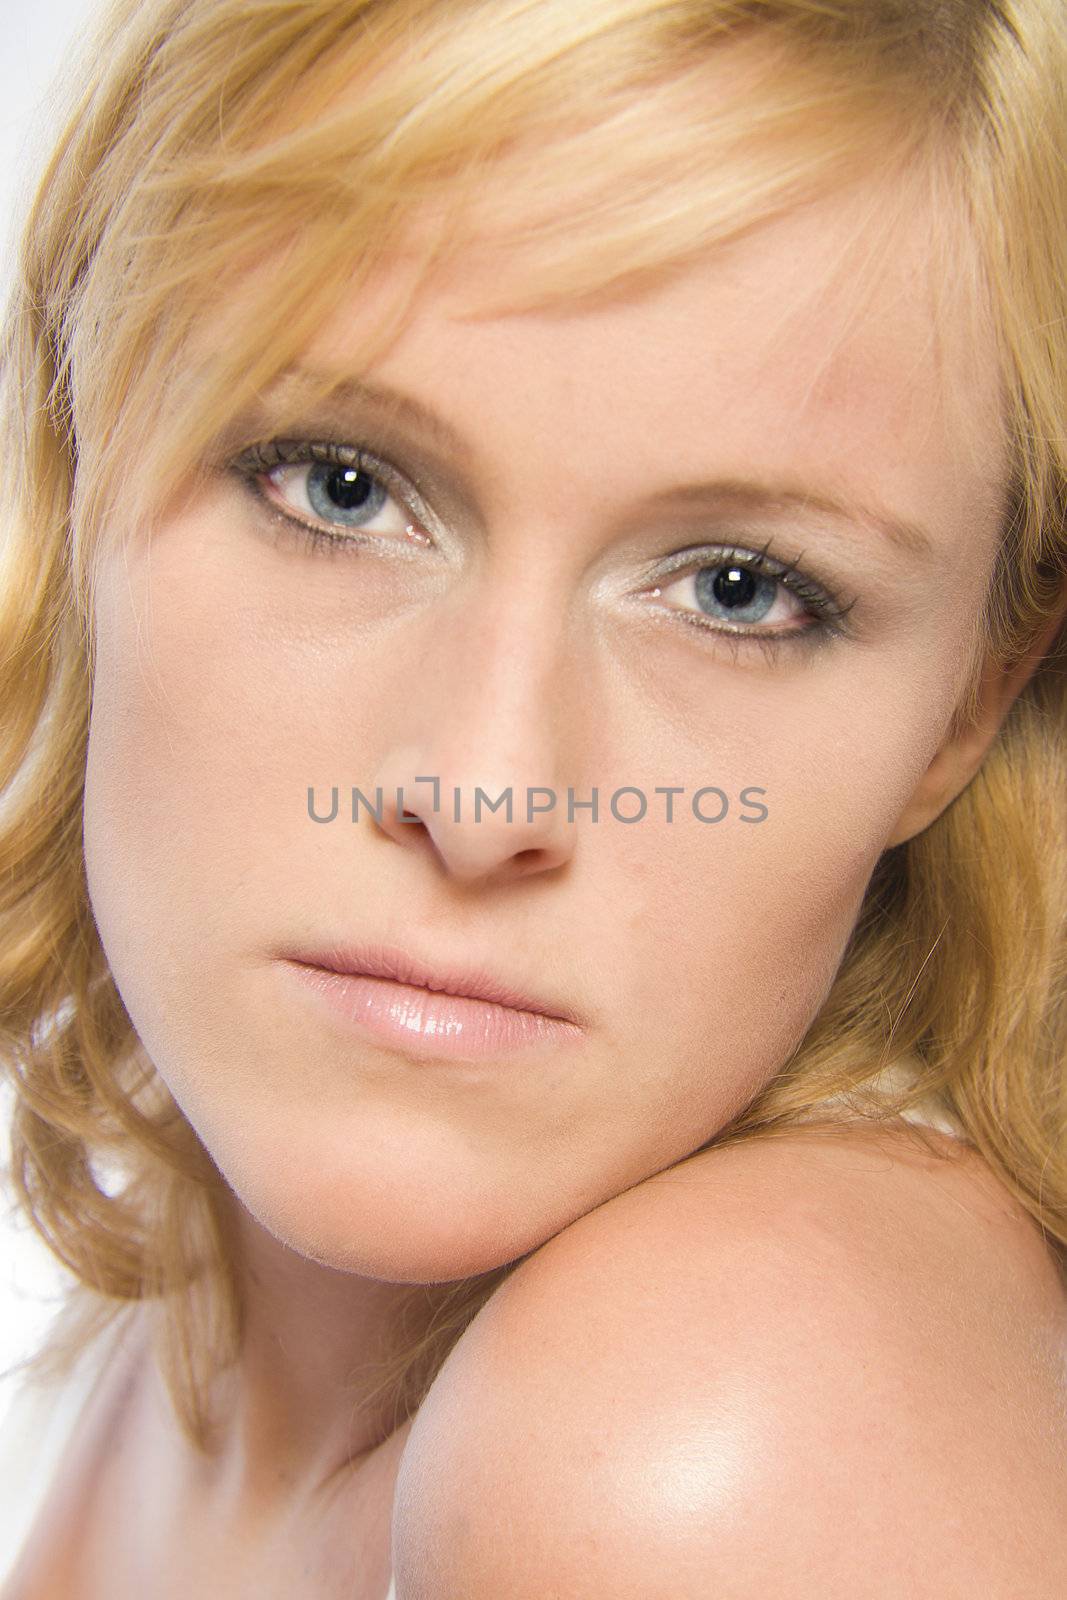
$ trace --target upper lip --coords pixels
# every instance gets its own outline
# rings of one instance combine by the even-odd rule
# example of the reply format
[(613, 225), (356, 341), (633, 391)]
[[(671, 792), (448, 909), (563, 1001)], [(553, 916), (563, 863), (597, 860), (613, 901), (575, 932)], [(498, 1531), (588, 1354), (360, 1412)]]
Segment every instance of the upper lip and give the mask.
[(551, 1000), (532, 996), (499, 979), (486, 968), (426, 962), (395, 945), (383, 944), (348, 944), (335, 942), (316, 949), (304, 948), (287, 952), (288, 959), (339, 973), (379, 977), (426, 988), (431, 991), (481, 999), (519, 1010), (541, 1014), (581, 1026), (581, 1021), (571, 1010)]

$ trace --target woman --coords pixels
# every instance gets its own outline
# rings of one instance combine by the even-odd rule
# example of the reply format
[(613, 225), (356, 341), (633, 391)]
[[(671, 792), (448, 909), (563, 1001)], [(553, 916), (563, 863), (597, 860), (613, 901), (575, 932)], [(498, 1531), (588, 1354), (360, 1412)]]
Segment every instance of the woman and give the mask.
[(44, 1461), (13, 1544), (9, 1600), (96, 1594), (458, 1597), (1060, 1595), (1067, 1591), (1065, 932), (1067, 898), (1063, 225), (1067, 219), (1067, 41), (1050, 0), (896, 6), (865, 0), (378, 0), (111, 0), (80, 64), (68, 120), (24, 224), (4, 347), (9, 462), (4, 637), (3, 1050), (18, 1089), (10, 1168), (18, 1197), (82, 1286), (35, 1368), (50, 1381), (21, 1416)]

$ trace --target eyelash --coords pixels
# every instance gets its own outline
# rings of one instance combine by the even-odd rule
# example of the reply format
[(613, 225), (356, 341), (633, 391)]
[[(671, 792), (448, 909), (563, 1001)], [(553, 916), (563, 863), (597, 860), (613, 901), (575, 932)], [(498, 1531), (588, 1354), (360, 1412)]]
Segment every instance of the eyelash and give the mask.
[(408, 482), (390, 465), (363, 448), (343, 443), (278, 438), (252, 445), (241, 452), (229, 464), (261, 506), (266, 508), (277, 526), (293, 537), (302, 536), (305, 549), (315, 553), (336, 554), (344, 547), (381, 545), (380, 536), (362, 534), (356, 528), (344, 533), (333, 533), (282, 511), (260, 488), (258, 480), (277, 465), (332, 464), (354, 469), (379, 481), (401, 503), (420, 502)]
[[(731, 544), (693, 547), (675, 553), (651, 578), (656, 588), (669, 578), (684, 577), (706, 569), (731, 565), (779, 583), (802, 602), (813, 622), (807, 627), (771, 634), (748, 627), (732, 629), (696, 613), (664, 607), (670, 616), (737, 645), (758, 644), (770, 660), (776, 659), (781, 644), (810, 646), (845, 633), (844, 621), (857, 601), (840, 599), (827, 585), (811, 581), (795, 562), (769, 556), (770, 540), (757, 550)], [(364, 472), (386, 489), (407, 512), (422, 502), (402, 474), (371, 452), (352, 444), (287, 438), (278, 438), (248, 446), (229, 463), (229, 467), (287, 537), (300, 537), (307, 552), (334, 555), (344, 547), (380, 547), (381, 536), (361, 534), (358, 529), (336, 534), (284, 512), (263, 491), (258, 480), (277, 465), (334, 464)], [(414, 520), (425, 520), (418, 510)]]

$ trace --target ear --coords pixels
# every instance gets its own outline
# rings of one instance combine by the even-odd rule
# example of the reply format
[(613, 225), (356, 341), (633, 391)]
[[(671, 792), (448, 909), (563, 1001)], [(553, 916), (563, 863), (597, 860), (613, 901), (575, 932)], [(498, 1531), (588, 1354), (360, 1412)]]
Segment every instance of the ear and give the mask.
[(1023, 657), (1008, 672), (990, 662), (982, 675), (979, 697), (980, 719), (961, 736), (946, 739), (925, 770), (884, 848), (888, 849), (919, 834), (964, 790), (979, 768), (1014, 701), (1038, 667), (1067, 617), (1067, 586), (1054, 613), (1038, 633)]

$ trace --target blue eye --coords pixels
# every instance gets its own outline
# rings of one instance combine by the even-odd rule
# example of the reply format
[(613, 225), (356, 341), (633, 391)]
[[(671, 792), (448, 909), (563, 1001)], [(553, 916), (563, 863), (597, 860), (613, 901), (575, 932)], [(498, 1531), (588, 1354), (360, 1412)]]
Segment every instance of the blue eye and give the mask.
[(693, 576), (697, 599), (702, 607), (712, 613), (716, 610), (723, 610), (731, 621), (759, 622), (773, 606), (778, 586), (777, 581), (754, 573), (743, 567), (732, 564), (721, 568), (709, 567), (700, 568)]
[[(682, 622), (740, 642), (757, 642), (766, 647), (784, 643), (812, 643), (844, 632), (843, 622), (855, 601), (844, 603), (822, 585), (812, 581), (794, 564), (769, 557), (769, 543), (760, 550), (746, 550), (733, 546), (720, 549), (703, 547), (679, 552), (672, 558), (665, 574), (675, 581), (656, 584), (650, 596), (666, 598), (675, 590), (683, 590), (695, 604), (665, 606)], [(787, 605), (786, 616), (771, 619), (787, 625), (773, 630), (759, 626), (783, 603)]]
[[(266, 504), (286, 531), (303, 537), (306, 548), (327, 553), (374, 544), (404, 547), (433, 543), (408, 505), (416, 499), (398, 473), (358, 448), (343, 444), (321, 444), (306, 440), (279, 439), (247, 448), (229, 465), (259, 502)], [(302, 495), (305, 506), (279, 500), (282, 489)], [(279, 495), (268, 493), (261, 483), (266, 478)], [(315, 518), (323, 525), (316, 525), (308, 519)]]
[(326, 518), (340, 514), (343, 520), (354, 526), (360, 526), (377, 516), (390, 497), (382, 484), (362, 468), (314, 463), (309, 469), (306, 479), (307, 497), (315, 513)]

